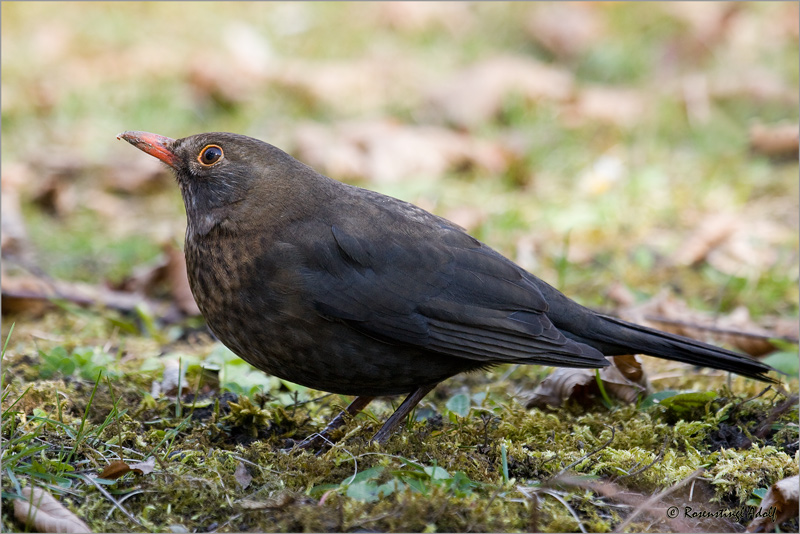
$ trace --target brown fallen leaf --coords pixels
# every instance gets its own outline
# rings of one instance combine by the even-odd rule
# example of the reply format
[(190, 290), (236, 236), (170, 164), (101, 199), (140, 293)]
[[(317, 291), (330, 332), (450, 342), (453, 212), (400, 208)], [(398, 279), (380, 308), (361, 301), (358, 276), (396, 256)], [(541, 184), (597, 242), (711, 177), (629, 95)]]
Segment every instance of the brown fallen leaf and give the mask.
[(296, 156), (307, 164), (335, 177), (369, 180), (380, 183), (393, 183), (404, 179), (425, 177), (436, 178), (447, 172), (470, 166), (485, 170), (486, 174), (500, 174), (508, 168), (512, 154), (501, 145), (484, 141), (440, 127), (407, 125), (385, 120), (345, 122), (330, 127), (314, 123), (302, 125), (296, 129), (294, 141)]
[[(161, 381), (154, 381), (151, 385), (151, 394), (155, 399), (163, 395), (170, 397), (182, 396), (191, 392), (191, 388), (188, 383), (185, 375), (186, 371), (186, 365), (176, 358), (169, 358), (164, 361), (164, 368)], [(180, 385), (181, 392), (177, 391)]]
[(195, 301), (189, 284), (184, 253), (170, 242), (162, 243), (162, 257), (153, 264), (138, 267), (130, 276), (117, 285), (115, 289), (143, 294), (155, 299), (162, 298), (168, 292), (180, 311), (189, 316), (195, 316), (200, 315), (200, 311)]
[(752, 356), (762, 356), (777, 349), (770, 339), (778, 338), (796, 342), (800, 329), (796, 320), (782, 321), (776, 319), (761, 318), (762, 325), (770, 325), (770, 330), (756, 323), (750, 318), (749, 311), (743, 306), (726, 315), (717, 316), (689, 308), (685, 302), (676, 298), (665, 290), (646, 302), (618, 309), (617, 314), (623, 319), (634, 323), (652, 327), (668, 332), (719, 345), (726, 345)]
[[(595, 403), (600, 394), (595, 369), (558, 368), (540, 383), (526, 400), (526, 408), (551, 406), (555, 408), (570, 399), (575, 400), (585, 406)], [(648, 392), (650, 387), (639, 360), (634, 354), (609, 358), (613, 365), (600, 369), (599, 373), (607, 394), (626, 403), (632, 403)]]
[(116, 480), (131, 471), (131, 467), (125, 462), (121, 460), (115, 460), (105, 467), (97, 477), (108, 480)]
[(568, 71), (522, 56), (505, 55), (492, 57), (468, 67), (432, 89), (428, 94), (423, 114), (431, 119), (452, 124), (458, 127), (468, 129), (496, 118), (502, 110), (507, 97), (516, 94), (530, 102), (539, 100), (566, 101), (573, 96), (573, 77)]
[(262, 501), (258, 501), (250, 499), (243, 499), (236, 502), (239, 507), (246, 510), (257, 510), (282, 509), (292, 504), (297, 500), (296, 497), (289, 493), (281, 493), (276, 496), (271, 497)]
[(763, 66), (738, 69), (727, 69), (723, 72), (717, 73), (709, 78), (709, 94), (714, 99), (727, 99), (740, 98), (752, 100), (756, 102), (773, 102), (796, 106), (800, 99), (796, 89), (781, 75)]
[(390, 1), (373, 4), (377, 10), (376, 17), (378, 23), (393, 29), (408, 32), (414, 32), (432, 28), (442, 28), (453, 35), (467, 33), (475, 22), (475, 17), (470, 5), (466, 3), (454, 2), (426, 2), (404, 1)]
[(327, 61), (294, 60), (283, 62), (266, 75), (265, 80), (277, 87), (285, 88), (295, 97), (302, 97), (308, 102), (351, 114), (368, 112), (383, 109), (391, 102), (398, 102), (405, 106), (413, 106), (428, 75), (420, 64), (396, 55), (389, 57), (369, 57), (357, 60)]
[(153, 472), (155, 465), (155, 457), (150, 456), (143, 462), (133, 463), (129, 465), (131, 471), (138, 475), (147, 475)]
[[(660, 454), (653, 463), (638, 468), (627, 475), (597, 478), (562, 474), (529, 488), (517, 487), (526, 496), (546, 488), (562, 489), (569, 488), (589, 490), (602, 497), (605, 502), (620, 504), (620, 522), (613, 532), (629, 532), (634, 531), (627, 528), (638, 516), (641, 522), (647, 516), (650, 530), (661, 532), (737, 532), (739, 525), (722, 513), (715, 517), (715, 512), (725, 510), (721, 505), (711, 503), (715, 493), (710, 483), (702, 479), (703, 469), (695, 471), (682, 480), (656, 493), (640, 493), (634, 490), (635, 484), (622, 484), (614, 481), (649, 470), (660, 461)], [(703, 510), (708, 512), (708, 516), (692, 517), (683, 513), (673, 515), (668, 512), (671, 507), (683, 511), (685, 506), (691, 506), (697, 509), (697, 503), (703, 503)], [(540, 528), (529, 528), (530, 532), (539, 532)], [(665, 452), (669, 440), (667, 440), (661, 453)]]
[(775, 265), (780, 259), (779, 249), (782, 244), (794, 240), (795, 232), (785, 223), (780, 223), (764, 216), (758, 217), (743, 217), (739, 214), (722, 213), (708, 215), (700, 220), (674, 256), (675, 263), (679, 265), (695, 265), (701, 262), (707, 262), (721, 272), (742, 277), (760, 276), (764, 271)]
[(606, 297), (610, 300), (614, 302), (619, 306), (624, 307), (632, 306), (636, 303), (636, 298), (632, 291), (623, 284), (619, 282), (614, 282), (606, 292)]
[(689, 58), (704, 57), (727, 35), (735, 18), (740, 12), (742, 7), (735, 2), (710, 2), (699, 4), (692, 2), (677, 1), (668, 3), (660, 7), (670, 14), (688, 24), (689, 30), (681, 33), (678, 45), (682, 52), (682, 56)]
[(798, 502), (800, 495), (800, 476), (795, 475), (777, 482), (771, 486), (761, 503), (759, 509), (764, 515), (756, 518), (748, 525), (746, 532), (773, 532), (781, 524), (798, 516), (799, 507)]
[(629, 127), (641, 122), (648, 109), (646, 95), (637, 89), (623, 87), (603, 86), (589, 86), (580, 90), (575, 101), (566, 107), (564, 121), (567, 126), (580, 126), (590, 121), (599, 121), (622, 127)]
[(144, 462), (134, 463), (130, 464), (121, 460), (117, 460), (109, 464), (98, 476), (98, 478), (113, 480), (120, 478), (129, 472), (133, 472), (138, 476), (149, 474), (154, 470), (155, 462), (154, 457), (150, 457)]
[(675, 263), (681, 265), (694, 265), (706, 260), (711, 251), (731, 236), (737, 228), (740, 218), (732, 214), (723, 213), (711, 215), (701, 220), (689, 236), (679, 248), (674, 257)]
[(20, 253), (28, 242), (27, 233), (22, 214), (20, 199), (20, 191), (25, 183), (30, 179), (30, 167), (24, 164), (9, 164), (3, 166), (2, 173), (0, 201), (0, 246), (3, 256), (9, 253)]
[(237, 465), (234, 475), (235, 480), (241, 489), (245, 489), (249, 486), (252, 481), (252, 476), (247, 468), (244, 463), (240, 461)]
[(186, 262), (184, 252), (170, 244), (166, 244), (161, 248), (167, 257), (166, 269), (167, 271), (166, 275), (170, 290), (172, 296), (179, 309), (189, 316), (199, 316), (201, 313), (192, 294), (188, 278)]
[(790, 158), (796, 160), (800, 149), (800, 126), (797, 124), (789, 124), (765, 125), (757, 124), (751, 127), (749, 134), (749, 141), (751, 149), (756, 153), (776, 158)]
[(58, 174), (54, 174), (44, 183), (39, 188), (35, 193), (32, 201), (45, 212), (54, 217), (62, 218), (71, 214), (78, 205), (78, 198), (75, 186), (74, 181)]
[(52, 533), (87, 533), (92, 531), (85, 522), (80, 519), (52, 496), (51, 494), (40, 488), (24, 487), (21, 492), (25, 499), (14, 499), (14, 516), (19, 521), (35, 532)]
[(55, 280), (49, 280), (30, 275), (14, 276), (3, 276), (0, 280), (0, 288), (2, 292), (2, 314), (23, 313), (39, 314), (52, 305), (52, 300), (64, 300), (80, 305), (99, 305), (122, 311), (133, 311), (139, 306), (145, 303), (155, 310), (162, 308), (157, 302), (151, 301), (139, 294), (112, 290), (99, 286), (84, 283)]
[(708, 81), (707, 77), (704, 73), (700, 72), (693, 74), (688, 74), (682, 78), (681, 93), (685, 106), (688, 119), (693, 126), (698, 126), (707, 123), (711, 117), (711, 100), (709, 92)]
[(528, 37), (542, 46), (562, 60), (575, 58), (586, 52), (603, 37), (605, 31), (603, 20), (595, 7), (589, 3), (563, 2), (565, 3), (538, 3), (534, 5), (525, 23), (525, 30)]
[(168, 168), (155, 158), (132, 158), (128, 156), (120, 156), (115, 152), (108, 162), (97, 169), (99, 174), (98, 181), (106, 189), (112, 192), (137, 195), (144, 195), (160, 191), (171, 187), (173, 179)]
[(765, 218), (748, 219), (741, 216), (733, 232), (721, 243), (710, 251), (707, 257), (708, 263), (716, 269), (727, 274), (747, 278), (756, 278), (762, 276), (764, 272), (777, 265), (781, 258), (780, 248), (785, 243), (797, 242), (796, 231), (781, 223)]

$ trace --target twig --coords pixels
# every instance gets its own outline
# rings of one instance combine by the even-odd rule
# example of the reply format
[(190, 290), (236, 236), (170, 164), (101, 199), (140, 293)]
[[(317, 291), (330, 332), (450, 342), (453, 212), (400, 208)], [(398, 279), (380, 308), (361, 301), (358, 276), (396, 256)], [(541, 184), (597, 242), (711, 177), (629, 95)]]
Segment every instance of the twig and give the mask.
[(625, 521), (618, 525), (614, 532), (623, 532), (638, 515), (645, 511), (650, 510), (654, 504), (658, 502), (665, 497), (673, 493), (684, 486), (693, 481), (699, 476), (705, 472), (705, 468), (700, 468), (695, 471), (685, 478), (674, 485), (649, 498), (640, 504), (628, 517)]
[(610, 439), (605, 443), (599, 447), (592, 451), (588, 453), (574, 462), (568, 465), (551, 478), (550, 476), (550, 480), (558, 478), (560, 476), (568, 470), (581, 462), (599, 452), (610, 445), (613, 441), (615, 436), (615, 429), (613, 426), (605, 425), (611, 427), (612, 434)]
[(712, 332), (716, 333), (767, 340), (778, 339), (789, 342), (796, 343), (800, 342), (800, 338), (793, 336), (782, 336), (749, 332), (713, 326), (709, 325), (705, 325), (667, 318), (666, 317), (651, 315), (646, 315), (642, 318), (649, 321), (657, 322)]
[(113, 503), (116, 508), (117, 508), (134, 523), (138, 526), (144, 529), (144, 526), (129, 512), (104, 488), (99, 484), (90, 476), (82, 475), (81, 478), (86, 481), (89, 482), (95, 486), (101, 494), (103, 494), (107, 499)]
[(650, 468), (660, 461), (666, 451), (670, 436), (670, 434), (666, 434), (662, 447), (659, 453), (653, 461), (647, 465), (631, 473), (630, 473), (616, 477), (612, 480), (612, 482), (620, 479), (636, 475)]

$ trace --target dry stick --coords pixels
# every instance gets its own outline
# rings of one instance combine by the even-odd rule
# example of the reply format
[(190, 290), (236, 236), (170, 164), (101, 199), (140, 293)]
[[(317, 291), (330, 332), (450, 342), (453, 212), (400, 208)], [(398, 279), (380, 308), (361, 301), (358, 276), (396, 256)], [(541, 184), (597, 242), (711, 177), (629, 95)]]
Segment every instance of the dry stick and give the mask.
[(623, 532), (626, 527), (641, 513), (652, 508), (654, 504), (658, 502), (665, 497), (673, 493), (698, 477), (706, 471), (703, 467), (695, 471), (688, 476), (671, 487), (666, 489), (642, 502), (628, 517), (624, 522), (617, 526), (614, 532)]
[(84, 480), (89, 482), (95, 486), (107, 499), (113, 503), (116, 508), (117, 508), (125, 515), (134, 523), (143, 529), (145, 527), (129, 512), (104, 488), (99, 484), (90, 476), (81, 476)]
[(666, 318), (661, 316), (645, 315), (644, 319), (650, 321), (657, 322), (712, 332), (716, 333), (769, 340), (772, 339), (778, 339), (789, 342), (798, 343), (800, 339), (794, 336), (781, 336), (742, 331), (738, 330), (694, 323)]
[(798, 401), (798, 395), (793, 395), (781, 404), (774, 408), (761, 425), (754, 433), (755, 436), (762, 439), (766, 436), (769, 430), (776, 419), (791, 408), (797, 405)]

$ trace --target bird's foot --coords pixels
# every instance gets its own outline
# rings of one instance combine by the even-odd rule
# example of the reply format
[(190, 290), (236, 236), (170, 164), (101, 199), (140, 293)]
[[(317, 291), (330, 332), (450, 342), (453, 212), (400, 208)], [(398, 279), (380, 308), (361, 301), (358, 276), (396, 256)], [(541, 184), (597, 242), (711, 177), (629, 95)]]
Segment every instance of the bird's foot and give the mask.
[(361, 411), (372, 401), (374, 397), (364, 396), (360, 396), (355, 399), (342, 411), (333, 419), (326, 426), (321, 432), (313, 434), (302, 441), (293, 445), (287, 450), (302, 449), (315, 449), (319, 448), (318, 455), (327, 446), (333, 445), (330, 435), (333, 431), (344, 425), (346, 421), (346, 417), (353, 417)]

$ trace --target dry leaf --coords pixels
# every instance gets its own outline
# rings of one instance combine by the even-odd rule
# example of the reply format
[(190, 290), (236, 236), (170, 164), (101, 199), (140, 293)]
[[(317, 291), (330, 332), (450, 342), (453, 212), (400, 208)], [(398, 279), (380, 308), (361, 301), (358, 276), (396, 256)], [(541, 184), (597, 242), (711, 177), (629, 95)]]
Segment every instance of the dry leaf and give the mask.
[[(453, 35), (466, 33), (476, 21), (469, 4), (458, 2), (427, 2), (405, 1), (388, 1), (375, 4), (377, 11), (377, 21), (390, 28), (409, 32), (420, 31), (432, 28), (443, 28)], [(363, 6), (359, 6), (359, 10), (363, 10)]]
[(621, 283), (615, 281), (611, 286), (606, 293), (606, 297), (620, 306), (626, 307), (634, 305), (636, 301), (635, 295), (627, 287)]
[(680, 265), (694, 265), (705, 260), (711, 251), (727, 239), (737, 228), (740, 218), (731, 214), (713, 214), (702, 220), (695, 228), (691, 234), (680, 247), (674, 258), (676, 263)]
[(748, 68), (736, 69), (728, 69), (714, 76), (709, 79), (709, 93), (713, 99), (727, 99), (740, 98), (757, 102), (768, 102), (772, 101), (789, 105), (797, 106), (800, 99), (796, 89), (780, 75), (762, 66)]
[(129, 466), (132, 471), (138, 475), (146, 475), (152, 473), (154, 469), (155, 465), (155, 457), (152, 456), (147, 458), (144, 462), (134, 463)]
[(164, 292), (168, 291), (176, 305), (185, 315), (192, 316), (201, 315), (193, 296), (189, 284), (184, 253), (168, 241), (161, 246), (163, 255), (159, 261), (152, 265), (147, 265), (135, 269), (132, 275), (120, 283), (116, 288), (135, 293), (140, 293), (155, 298), (164, 297)]
[(98, 476), (100, 478), (110, 480), (116, 480), (131, 471), (131, 467), (125, 462), (121, 460), (116, 460), (107, 465)]
[(739, 215), (722, 213), (709, 215), (700, 221), (675, 255), (675, 262), (680, 265), (692, 265), (705, 261), (724, 273), (742, 277), (758, 277), (766, 270), (772, 267), (780, 258), (778, 251), (783, 243), (795, 239), (794, 232), (786, 226), (765, 218), (746, 218)]
[(499, 145), (475, 139), (470, 136), (434, 126), (411, 126), (384, 120), (373, 121), (342, 123), (329, 127), (318, 124), (306, 124), (298, 127), (295, 133), (296, 156), (309, 165), (335, 177), (372, 180), (381, 183), (393, 183), (404, 179), (425, 177), (436, 178), (446, 172), (460, 169), (466, 166), (475, 166), (490, 174), (504, 173), (510, 163), (511, 154)]
[(617, 313), (624, 320), (714, 344), (728, 345), (737, 350), (753, 356), (760, 356), (773, 351), (777, 348), (771, 343), (770, 338), (797, 339), (799, 326), (796, 321), (780, 321), (761, 318), (764, 324), (771, 324), (771, 331), (753, 322), (746, 307), (739, 307), (728, 315), (716, 316), (691, 309), (684, 302), (673, 297), (667, 291), (663, 291), (645, 303), (619, 309)]
[(245, 489), (250, 485), (252, 481), (252, 477), (244, 463), (240, 461), (237, 465), (234, 475), (235, 480), (241, 489)]
[(800, 137), (799, 133), (800, 127), (798, 124), (782, 124), (766, 126), (757, 124), (750, 128), (749, 137), (750, 147), (754, 152), (771, 157), (797, 159), (800, 146)]
[(686, 109), (687, 116), (690, 122), (693, 126), (704, 125), (711, 117), (711, 102), (707, 76), (703, 73), (697, 73), (684, 76), (682, 80), (682, 95)]
[(486, 122), (498, 116), (507, 98), (515, 93), (528, 101), (547, 100), (564, 101), (572, 97), (573, 89), (573, 77), (568, 71), (544, 64), (524, 56), (496, 56), (471, 66), (453, 76), (449, 80), (434, 88), (427, 96), (425, 114), (436, 120), (453, 124), (462, 128), (470, 128)]
[(155, 158), (133, 158), (129, 156), (122, 156), (115, 153), (109, 162), (98, 169), (100, 174), (100, 181), (106, 189), (119, 193), (140, 195), (153, 193), (174, 186), (171, 173), (167, 166)]
[(472, 206), (464, 205), (449, 210), (443, 214), (445, 218), (470, 232), (474, 231), (480, 225), (487, 220), (488, 215), (486, 211), (477, 206)]
[(741, 7), (735, 2), (669, 2), (661, 6), (667, 12), (689, 24), (690, 31), (681, 33), (680, 46), (687, 57), (696, 57), (701, 54), (706, 54), (726, 36), (736, 15), (741, 11)]
[(65, 300), (81, 305), (99, 305), (123, 311), (131, 311), (145, 303), (156, 309), (160, 308), (157, 303), (145, 299), (140, 295), (119, 291), (115, 291), (99, 286), (84, 283), (55, 280), (47, 280), (33, 276), (3, 276), (0, 280), (0, 287), (2, 291), (2, 314), (25, 312), (37, 313), (47, 308), (53, 300)]
[(787, 242), (796, 242), (795, 230), (767, 219), (750, 220), (740, 217), (736, 230), (722, 243), (709, 252), (707, 259), (708, 263), (721, 272), (736, 276), (748, 278), (758, 278), (766, 271), (775, 266), (780, 259), (780, 245)]
[[(151, 386), (151, 394), (155, 399), (162, 395), (172, 397), (180, 396), (192, 392), (185, 376), (186, 366), (179, 359), (173, 358), (165, 359), (164, 368), (161, 381), (154, 381)], [(181, 389), (180, 394), (178, 391), (179, 384)]]
[[(569, 399), (575, 400), (585, 406), (593, 404), (600, 395), (596, 379), (596, 369), (558, 368), (540, 383), (530, 395), (526, 403), (526, 408), (552, 406), (559, 406)], [(649, 384), (637, 357), (633, 355), (609, 358), (613, 365), (600, 369), (600, 377), (609, 396), (617, 398), (626, 403), (632, 403), (649, 391)]]
[(32, 492), (30, 487), (26, 487), (22, 489), (23, 496), (28, 500), (14, 499), (14, 517), (29, 528), (36, 532), (49, 533), (85, 533), (92, 532), (88, 525), (67, 509), (49, 493), (37, 487)]
[(536, 4), (525, 24), (525, 29), (528, 36), (562, 60), (574, 58), (586, 52), (603, 37), (604, 29), (599, 13), (591, 4), (583, 3), (567, 2), (563, 3), (542, 3)]
[(237, 501), (238, 506), (246, 510), (283, 509), (295, 502), (296, 498), (291, 493), (281, 493), (276, 496), (274, 496), (262, 501), (257, 501), (249, 499), (244, 499), (240, 501)]
[(224, 37), (229, 50), (210, 49), (198, 54), (188, 68), (188, 82), (199, 105), (207, 105), (229, 107), (245, 105), (263, 96), (264, 87), (282, 88), (306, 105), (320, 105), (348, 113), (371, 111), (385, 108), (389, 102), (396, 101), (405, 106), (413, 105), (427, 76), (425, 66), (402, 55), (377, 51), (371, 57), (343, 60), (311, 60), (274, 57), (271, 46), (263, 37), (263, 32), (254, 31), (248, 24), (236, 23), (225, 30)]
[(755, 518), (747, 528), (747, 532), (773, 532), (778, 525), (798, 516), (799, 507), (798, 505), (800, 477), (796, 475), (782, 480), (772, 485), (760, 504), (760, 509), (765, 515), (774, 512), (774, 514)]
[(45, 182), (34, 195), (33, 201), (40, 208), (47, 213), (52, 216), (61, 218), (69, 215), (74, 211), (78, 204), (78, 199), (73, 180), (60, 175), (51, 175), (50, 179)]
[(24, 220), (22, 216), (20, 200), (20, 189), (30, 178), (30, 170), (28, 166), (23, 164), (9, 164), (3, 166), (0, 184), (2, 191), (0, 195), (0, 248), (4, 257), (10, 253), (18, 254), (22, 252), (28, 240)]
[(170, 244), (166, 244), (161, 248), (167, 257), (166, 267), (166, 275), (172, 297), (180, 310), (189, 316), (197, 316), (201, 313), (192, 294), (188, 278), (185, 256), (183, 252)]
[(606, 86), (590, 86), (580, 90), (575, 102), (567, 107), (565, 114), (565, 124), (572, 126), (580, 126), (589, 121), (600, 121), (622, 127), (629, 127), (641, 122), (648, 109), (646, 95), (638, 90), (630, 88)]
[(413, 105), (427, 76), (421, 65), (403, 57), (391, 56), (339, 61), (306, 61), (296, 60), (284, 62), (266, 77), (269, 82), (292, 92), (293, 96), (303, 96), (312, 103), (321, 105), (347, 113), (361, 113), (383, 109), (393, 100), (405, 106)]

